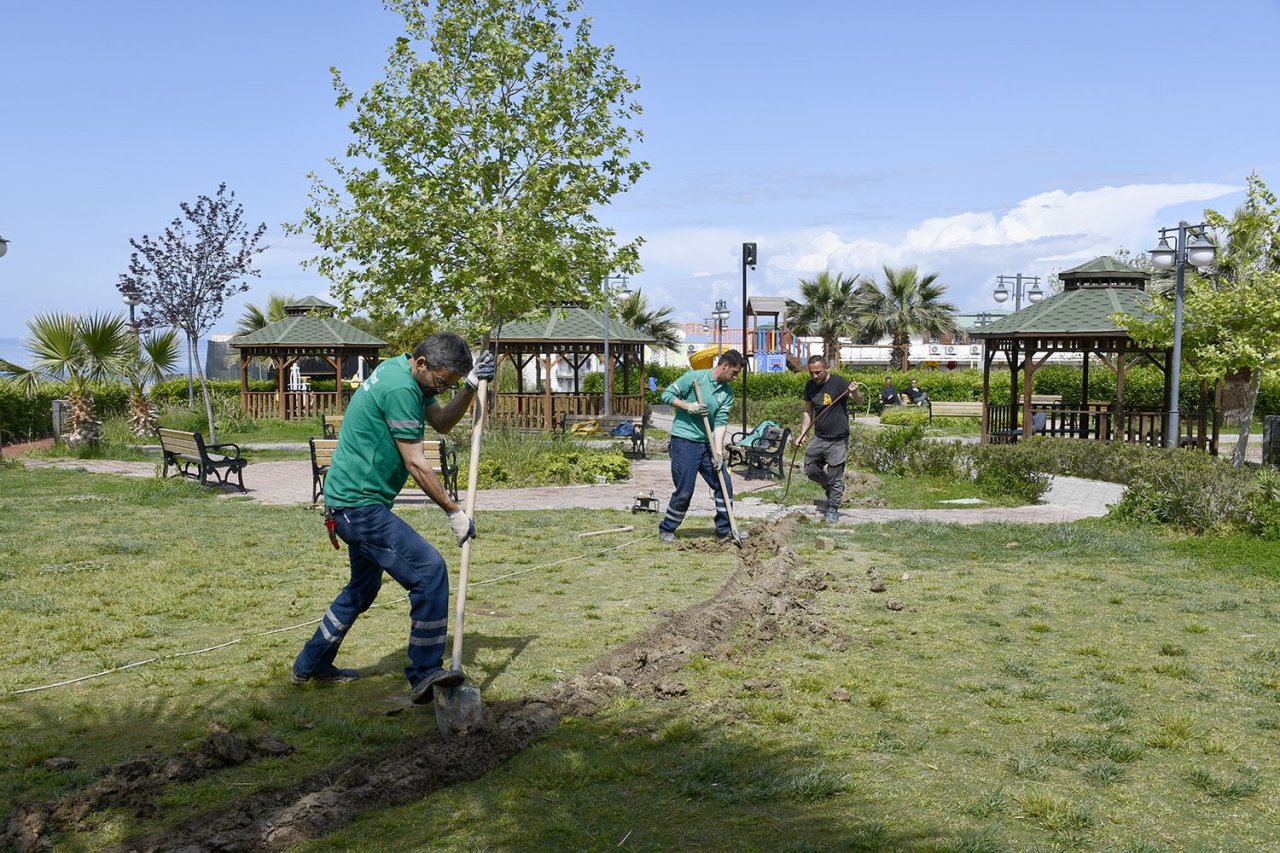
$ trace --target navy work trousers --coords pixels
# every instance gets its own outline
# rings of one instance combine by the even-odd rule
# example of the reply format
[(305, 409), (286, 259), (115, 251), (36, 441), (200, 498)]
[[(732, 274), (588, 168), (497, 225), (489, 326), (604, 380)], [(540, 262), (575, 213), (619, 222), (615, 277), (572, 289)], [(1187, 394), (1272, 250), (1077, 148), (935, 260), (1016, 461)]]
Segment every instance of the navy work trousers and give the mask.
[(376, 504), (351, 508), (334, 508), (335, 530), (348, 547), (351, 572), (350, 580), (325, 613), (313, 637), (307, 642), (294, 663), (294, 671), (301, 675), (323, 672), (332, 666), (343, 640), (358, 616), (372, 605), (381, 587), (383, 570), (390, 575), (409, 593), (411, 624), (408, 643), (409, 666), (404, 671), (412, 687), (431, 671), (441, 668), (448, 620), (448, 579), (445, 561), (437, 550), (427, 542), (406, 522), (384, 506)]
[[(722, 493), (716, 470), (713, 464), (710, 444), (673, 436), (670, 441), (669, 454), (671, 458), (672, 477), (675, 490), (669, 499), (667, 511), (659, 526), (660, 531), (674, 532), (683, 521), (691, 502), (698, 474), (711, 487), (715, 503), (715, 523), (717, 535), (722, 537), (730, 535), (732, 530), (727, 511), (726, 496)], [(729, 490), (728, 500), (732, 499), (732, 480), (726, 475), (726, 485)]]

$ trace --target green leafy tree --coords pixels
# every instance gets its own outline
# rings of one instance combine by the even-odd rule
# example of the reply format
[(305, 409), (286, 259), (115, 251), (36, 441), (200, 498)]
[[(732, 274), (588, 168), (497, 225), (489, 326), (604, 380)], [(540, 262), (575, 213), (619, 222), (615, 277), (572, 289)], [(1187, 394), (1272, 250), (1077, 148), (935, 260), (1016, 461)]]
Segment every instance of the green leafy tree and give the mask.
[[(1245, 203), (1229, 218), (1209, 208), (1204, 218), (1214, 230), (1219, 251), (1213, 266), (1202, 276), (1188, 272), (1184, 300), (1183, 352), (1187, 357), (1187, 370), (1195, 377), (1214, 380), (1226, 376), (1237, 376), (1247, 381), (1239, 434), (1232, 456), (1235, 466), (1244, 465), (1249, 433), (1264, 371), (1280, 369), (1280, 207), (1275, 196), (1256, 173), (1249, 176)], [(1174, 295), (1156, 292), (1149, 304), (1151, 316), (1140, 318), (1119, 314), (1114, 318), (1137, 342), (1154, 346), (1171, 346), (1173, 337)]]
[(914, 265), (897, 269), (884, 265), (884, 279), (878, 283), (868, 282), (868, 286), (861, 289), (855, 301), (853, 312), (857, 328), (870, 338), (891, 337), (894, 349), (900, 354), (900, 370), (908, 370), (912, 335), (936, 335), (955, 334), (958, 330), (956, 319), (957, 307), (943, 298), (947, 289), (945, 285), (938, 282), (938, 273), (929, 273), (921, 276)]
[(311, 234), (323, 252), (309, 263), (334, 282), (333, 293), (349, 312), (367, 303), (394, 306), (407, 316), (428, 315), (466, 333), (486, 333), (497, 323), (561, 299), (599, 303), (601, 281), (609, 274), (638, 272), (638, 241), (618, 246), (614, 231), (600, 224), (595, 213), (632, 185), (649, 166), (632, 158), (631, 145), (642, 137), (626, 125), (642, 111), (631, 97), (638, 87), (615, 63), (613, 46), (592, 44), (590, 19), (579, 16), (580, 0), (438, 0), (431, 16), (421, 0), (385, 0), (405, 20), (406, 32), (390, 48), (384, 77), (358, 99), (334, 68), (338, 107), (357, 101), (346, 161), (330, 160), (337, 180), (331, 184), (312, 174), (311, 205), (290, 232)]
[(179, 356), (179, 332), (175, 329), (166, 329), (143, 336), (136, 336), (120, 373), (130, 386), (130, 394), (128, 418), (132, 432), (136, 435), (143, 436), (152, 434), (156, 430), (157, 422), (155, 409), (148, 395), (149, 386), (164, 379), (165, 375), (176, 366)]
[(8, 379), (32, 396), (43, 383), (66, 381), (68, 402), (62, 438), (72, 447), (97, 444), (101, 439), (101, 423), (96, 416), (93, 394), (94, 384), (123, 375), (132, 350), (136, 345), (131, 328), (123, 315), (97, 314), (82, 316), (61, 313), (38, 314), (27, 323), (28, 334), (22, 343), (32, 358), (32, 365), (26, 368), (6, 361), (1, 365)]
[(635, 290), (621, 300), (618, 310), (618, 315), (625, 324), (655, 339), (655, 346), (662, 349), (678, 349), (682, 341), (676, 323), (669, 318), (675, 309), (671, 306), (651, 309), (647, 299), (639, 290)]
[(834, 369), (839, 364), (840, 338), (854, 336), (858, 332), (854, 314), (855, 302), (860, 289), (857, 275), (847, 278), (842, 274), (824, 270), (812, 279), (800, 279), (800, 300), (787, 300), (786, 326), (797, 335), (819, 337), (823, 340), (823, 353), (828, 365)]

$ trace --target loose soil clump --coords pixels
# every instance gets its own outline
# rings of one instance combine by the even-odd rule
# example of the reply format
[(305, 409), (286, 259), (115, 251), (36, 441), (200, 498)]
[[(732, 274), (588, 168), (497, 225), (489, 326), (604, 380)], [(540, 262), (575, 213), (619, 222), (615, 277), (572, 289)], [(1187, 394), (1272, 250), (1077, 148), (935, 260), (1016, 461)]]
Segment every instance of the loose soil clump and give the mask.
[[(417, 800), (443, 787), (479, 778), (524, 749), (553, 728), (564, 715), (591, 716), (623, 694), (657, 700), (683, 696), (689, 691), (675, 676), (695, 655), (723, 657), (735, 654), (735, 642), (766, 643), (782, 635), (807, 636), (838, 649), (848, 646), (849, 638), (814, 615), (809, 601), (829, 578), (810, 575), (797, 584), (791, 576), (801, 561), (787, 542), (800, 521), (795, 515), (755, 527), (741, 551), (737, 568), (713, 597), (677, 613), (643, 636), (620, 647), (544, 696), (488, 705), (488, 729), (463, 738), (444, 740), (432, 733), (379, 754), (364, 756), (277, 790), (255, 793), (215, 813), (202, 815), (149, 838), (128, 842), (123, 849), (141, 851), (280, 850), (335, 831), (363, 813)], [(97, 784), (53, 802), (21, 807), (6, 827), (0, 843), (26, 852), (49, 848), (48, 835), (62, 827), (77, 827), (95, 811), (114, 807), (154, 816), (159, 792), (171, 782), (184, 782), (257, 757), (291, 751), (288, 745), (268, 739), (244, 740), (224, 730), (213, 730), (197, 752), (168, 758), (146, 757), (111, 768)], [(768, 693), (776, 685), (751, 683), (743, 689)]]

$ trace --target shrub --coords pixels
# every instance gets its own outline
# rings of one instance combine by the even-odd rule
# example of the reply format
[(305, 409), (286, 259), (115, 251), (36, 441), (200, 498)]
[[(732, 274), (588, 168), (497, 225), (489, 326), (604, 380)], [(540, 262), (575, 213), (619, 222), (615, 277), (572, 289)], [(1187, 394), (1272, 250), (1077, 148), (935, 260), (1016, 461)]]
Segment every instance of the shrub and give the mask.
[(1172, 524), (1197, 533), (1255, 528), (1251, 511), (1252, 507), (1274, 505), (1259, 484), (1259, 479), (1250, 472), (1236, 469), (1219, 460), (1197, 452), (1170, 449), (1147, 455), (1132, 468), (1128, 476), (1128, 486), (1121, 500), (1112, 510), (1114, 516), (1140, 521)]
[(1031, 442), (1009, 445), (978, 445), (974, 450), (975, 483), (985, 492), (994, 495), (1013, 495), (1033, 503), (1038, 501), (1048, 489), (1051, 481), (1051, 474), (1045, 470), (1046, 455)]
[(926, 426), (929, 422), (928, 410), (917, 407), (900, 406), (894, 407), (890, 406), (881, 413), (880, 420), (881, 424), (893, 426)]
[(579, 462), (580, 469), (587, 476), (593, 478), (603, 476), (610, 482), (616, 482), (630, 478), (630, 462), (619, 452), (610, 452), (588, 455)]
[(893, 430), (871, 429), (854, 425), (851, 430), (849, 450), (849, 458), (853, 463), (880, 473), (907, 474), (954, 477), (968, 476), (971, 465), (971, 446), (957, 441), (951, 443), (925, 439), (923, 427), (919, 425), (908, 426)]
[[(7, 382), (0, 382), (0, 437), (4, 442), (33, 440), (53, 435), (52, 406), (54, 400), (66, 398), (67, 386), (60, 382), (42, 385), (33, 396), (27, 397), (19, 387)], [(107, 383), (94, 386), (93, 393), (97, 417), (101, 420), (127, 413), (129, 390), (125, 385)]]

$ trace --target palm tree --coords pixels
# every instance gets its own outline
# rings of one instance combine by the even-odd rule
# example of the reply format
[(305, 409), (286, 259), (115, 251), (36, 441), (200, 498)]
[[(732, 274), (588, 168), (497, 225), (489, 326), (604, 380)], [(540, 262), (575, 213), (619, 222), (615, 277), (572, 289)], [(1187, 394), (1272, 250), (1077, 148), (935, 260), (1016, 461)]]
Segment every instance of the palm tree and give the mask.
[(624, 298), (619, 308), (619, 317), (623, 323), (655, 339), (655, 347), (663, 349), (678, 349), (681, 343), (676, 324), (669, 318), (674, 308), (668, 305), (658, 309), (650, 310), (648, 301), (639, 290), (634, 290)]
[(295, 301), (293, 295), (287, 295), (272, 293), (269, 297), (267, 305), (265, 309), (253, 303), (247, 304), (243, 313), (237, 323), (237, 335), (247, 334), (258, 330), (270, 324), (285, 318), (285, 307)]
[[(236, 325), (236, 336), (247, 334), (263, 328), (286, 317), (285, 307), (295, 301), (293, 295), (271, 293), (265, 309), (253, 303), (247, 304)], [(240, 357), (236, 350), (230, 348), (225, 360), (226, 366), (233, 367), (239, 364)], [(253, 363), (265, 368), (270, 368), (274, 364), (270, 358), (253, 359)]]
[(123, 315), (96, 314), (87, 316), (52, 313), (37, 315), (27, 323), (29, 335), (23, 344), (34, 359), (29, 369), (6, 362), (4, 369), (11, 379), (31, 396), (44, 382), (65, 381), (67, 385), (68, 410), (63, 437), (71, 448), (101, 441), (101, 423), (95, 416), (92, 388), (94, 384), (121, 375), (135, 344), (131, 328)]
[(136, 339), (122, 372), (131, 389), (128, 418), (132, 432), (140, 436), (152, 434), (157, 426), (155, 411), (147, 392), (148, 385), (161, 380), (177, 363), (179, 355), (179, 334), (177, 329), (169, 329)]
[(839, 338), (852, 336), (857, 330), (852, 309), (860, 289), (857, 275), (847, 278), (843, 274), (824, 271), (812, 280), (800, 279), (801, 301), (788, 300), (786, 322), (788, 328), (798, 335), (820, 337), (823, 342), (823, 353), (828, 365), (834, 369), (839, 364)]
[(860, 332), (877, 339), (887, 335), (892, 337), (894, 348), (900, 353), (900, 370), (909, 369), (909, 357), (912, 335), (926, 333), (932, 335), (955, 334), (958, 330), (955, 315), (958, 309), (954, 304), (943, 300), (947, 287), (937, 281), (938, 273), (929, 273), (921, 277), (914, 265), (896, 270), (885, 264), (883, 282), (869, 282), (860, 292), (852, 309)]

